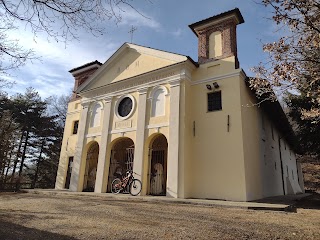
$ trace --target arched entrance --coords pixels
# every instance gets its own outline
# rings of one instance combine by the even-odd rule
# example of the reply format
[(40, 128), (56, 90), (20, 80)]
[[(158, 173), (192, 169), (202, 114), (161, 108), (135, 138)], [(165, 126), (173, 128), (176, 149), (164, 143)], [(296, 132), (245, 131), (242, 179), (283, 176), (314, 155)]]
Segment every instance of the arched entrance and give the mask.
[(111, 152), (110, 165), (109, 170), (108, 181), (107, 192), (111, 192), (111, 185), (112, 181), (116, 178), (121, 178), (119, 177), (125, 176), (126, 172), (130, 170), (132, 171), (133, 169), (134, 153), (134, 142), (129, 138), (122, 138), (118, 140), (117, 140), (115, 144), (113, 146)]
[(88, 150), (86, 160), (86, 167), (84, 176), (84, 180), (83, 191), (89, 192), (93, 192), (94, 190), (95, 185), (97, 168), (99, 152), (99, 146), (97, 142), (93, 142), (95, 143), (92, 143)]
[(150, 153), (149, 176), (149, 186), (148, 190), (150, 195), (166, 195), (167, 170), (167, 153), (168, 145), (166, 137), (164, 135), (160, 134), (161, 135), (158, 135), (151, 141), (149, 149)]

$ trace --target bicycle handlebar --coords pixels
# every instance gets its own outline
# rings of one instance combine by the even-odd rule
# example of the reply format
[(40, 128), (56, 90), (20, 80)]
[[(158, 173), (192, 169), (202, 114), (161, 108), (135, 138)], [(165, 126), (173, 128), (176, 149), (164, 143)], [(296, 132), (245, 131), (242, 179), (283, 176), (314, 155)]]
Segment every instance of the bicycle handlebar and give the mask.
[(139, 175), (137, 173), (131, 170), (130, 170), (126, 172), (126, 175), (132, 174), (133, 175), (134, 174)]

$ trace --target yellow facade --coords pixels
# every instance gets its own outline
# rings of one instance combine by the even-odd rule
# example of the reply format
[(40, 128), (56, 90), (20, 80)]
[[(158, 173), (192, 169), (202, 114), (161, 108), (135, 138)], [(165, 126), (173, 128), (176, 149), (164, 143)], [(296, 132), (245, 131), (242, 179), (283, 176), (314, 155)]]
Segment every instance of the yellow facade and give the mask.
[[(110, 191), (110, 182), (119, 171), (123, 171), (124, 166), (131, 168), (142, 182), (142, 195), (166, 195), (171, 197), (188, 198), (220, 199), (240, 201), (248, 201), (269, 196), (302, 192), (303, 184), (293, 152), (290, 146), (259, 105), (258, 101), (246, 84), (246, 75), (238, 66), (236, 50), (236, 42), (228, 41), (228, 31), (244, 21), (237, 9), (196, 23), (190, 26), (199, 38), (199, 62), (197, 63), (184, 56), (126, 43), (87, 80), (77, 88), (77, 92), (81, 98), (75, 99), (69, 103), (56, 184), (57, 190), (67, 187), (72, 191), (83, 191), (89, 180), (93, 178), (96, 186), (91, 190), (99, 193)], [(222, 109), (215, 111), (209, 111), (209, 93), (220, 92)], [(97, 166), (91, 166), (88, 161), (92, 153), (92, 143), (98, 143)], [(71, 71), (75, 77), (90, 66), (86, 65)], [(127, 115), (123, 117), (120, 109), (124, 101), (130, 102), (130, 106), (124, 106)], [(79, 122), (77, 133), (73, 134), (75, 120)], [(204, 31), (209, 41), (201, 41)], [(222, 25), (227, 27), (219, 32), (215, 31), (215, 27), (220, 30)], [(69, 166), (70, 157), (73, 157), (73, 165)]]

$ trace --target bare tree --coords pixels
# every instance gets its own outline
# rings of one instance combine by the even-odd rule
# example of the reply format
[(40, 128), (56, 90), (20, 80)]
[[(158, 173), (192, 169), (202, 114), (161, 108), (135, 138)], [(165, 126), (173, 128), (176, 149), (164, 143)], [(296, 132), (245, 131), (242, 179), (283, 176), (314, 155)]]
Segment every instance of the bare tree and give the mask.
[(67, 113), (68, 105), (68, 104), (71, 99), (72, 94), (68, 95), (59, 95), (61, 96), (54, 95), (45, 100), (46, 101), (48, 105), (47, 107), (48, 115), (56, 115), (59, 122), (58, 123), (63, 129), (64, 127)]
[(104, 22), (107, 20), (114, 20), (116, 24), (121, 21), (121, 15), (125, 13), (125, 9), (131, 8), (135, 9), (132, 4), (133, 0), (66, 0), (0, 0), (0, 75), (7, 74), (9, 70), (25, 64), (27, 60), (35, 57), (32, 50), (22, 48), (19, 44), (19, 39), (10, 39), (7, 32), (23, 27), (27, 28), (33, 33), (35, 37), (40, 33), (45, 33), (48, 37), (57, 41), (68, 41), (79, 37), (77, 33), (79, 29), (83, 29), (92, 34), (99, 35), (104, 33)]
[(279, 27), (285, 29), (288, 34), (282, 37), (277, 41), (272, 43), (268, 43), (263, 46), (264, 51), (269, 54), (268, 62), (262, 63), (258, 66), (252, 69), (257, 74), (257, 78), (252, 78), (250, 82), (251, 87), (260, 95), (267, 96), (269, 100), (276, 101), (274, 89), (281, 93), (288, 91), (305, 94), (313, 106), (308, 109), (300, 109), (303, 118), (318, 122), (320, 121), (320, 0), (261, 0), (262, 4), (273, 9), (273, 19)]

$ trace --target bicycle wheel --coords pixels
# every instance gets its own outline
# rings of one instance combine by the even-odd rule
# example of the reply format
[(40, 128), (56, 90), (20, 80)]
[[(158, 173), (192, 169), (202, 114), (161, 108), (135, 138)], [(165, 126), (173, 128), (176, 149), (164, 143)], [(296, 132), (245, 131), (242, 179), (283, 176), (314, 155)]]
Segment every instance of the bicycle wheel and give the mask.
[(139, 194), (140, 193), (142, 188), (142, 184), (140, 180), (138, 179), (134, 179), (130, 184), (129, 190), (131, 195), (135, 196)]
[(118, 178), (117, 178), (113, 180), (111, 186), (111, 192), (115, 194), (117, 194), (121, 191), (122, 187), (122, 185), (121, 187), (122, 183), (120, 179)]

